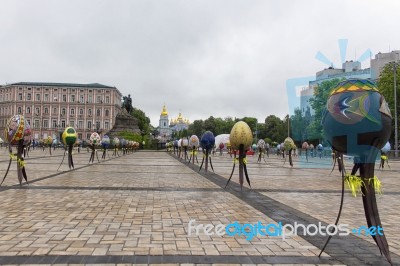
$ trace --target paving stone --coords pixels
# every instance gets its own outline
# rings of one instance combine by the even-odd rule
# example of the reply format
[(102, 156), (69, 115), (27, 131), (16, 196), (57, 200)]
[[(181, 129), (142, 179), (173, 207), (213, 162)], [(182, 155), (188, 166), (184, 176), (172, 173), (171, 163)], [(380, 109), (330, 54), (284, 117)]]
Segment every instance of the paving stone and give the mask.
[[(256, 236), (250, 241), (243, 236), (208, 236), (202, 231), (197, 235), (188, 236), (188, 222), (194, 218), (197, 224), (228, 224), (234, 222), (255, 224), (258, 220), (264, 223), (274, 223), (292, 216), (305, 221), (315, 220), (330, 224), (336, 217), (341, 184), (337, 174), (328, 177), (330, 164), (329, 160), (321, 161), (325, 168), (302, 168), (305, 164), (291, 168), (284, 166), (282, 159), (270, 157), (266, 164), (257, 164), (255, 157), (248, 157), (248, 167), (253, 189), (240, 192), (236, 172), (227, 188), (223, 189), (232, 169), (232, 160), (227, 157), (213, 156), (214, 169), (218, 174), (198, 172), (198, 164), (195, 169), (163, 152), (139, 152), (93, 164), (87, 165), (89, 153), (83, 152), (75, 155), (76, 167), (75, 171), (68, 171), (64, 165), (56, 172), (62, 157), (62, 151), (55, 151), (53, 156), (45, 156), (35, 149), (27, 160), (27, 168), (30, 184), (20, 188), (13, 169), (0, 190), (0, 264), (7, 255), (10, 261), (21, 259), (25, 256), (51, 258), (63, 263), (69, 260), (86, 261), (98, 265), (109, 259), (121, 263), (125, 256), (133, 256), (144, 263), (152, 259), (162, 263), (166, 260), (177, 264), (194, 261), (198, 263), (237, 262), (244, 264), (248, 262), (270, 262), (287, 264), (295, 264), (296, 260), (303, 264), (316, 265), (323, 240), (319, 242), (307, 237), (295, 236), (283, 240), (278, 237)], [(381, 171), (385, 192), (378, 200), (381, 217), (394, 259), (400, 252), (400, 238), (395, 234), (398, 230), (400, 205), (400, 184), (397, 179), (400, 163), (392, 162), (393, 170)], [(374, 253), (367, 256), (371, 261), (384, 263), (384, 259), (378, 257), (372, 238), (361, 236), (359, 241), (349, 237), (349, 244), (362, 243), (362, 247), (340, 253), (343, 249), (334, 245), (323, 255), (322, 263), (340, 264), (343, 259), (353, 262), (361, 261), (357, 254), (367, 254), (371, 249)], [(348, 192), (344, 203), (353, 207), (343, 209), (342, 220), (352, 226), (365, 223), (361, 200), (351, 198)], [(7, 161), (7, 154), (0, 154), (0, 161)], [(267, 212), (263, 206), (273, 208), (274, 212)], [(0, 171), (5, 171), (6, 164), (0, 164)]]

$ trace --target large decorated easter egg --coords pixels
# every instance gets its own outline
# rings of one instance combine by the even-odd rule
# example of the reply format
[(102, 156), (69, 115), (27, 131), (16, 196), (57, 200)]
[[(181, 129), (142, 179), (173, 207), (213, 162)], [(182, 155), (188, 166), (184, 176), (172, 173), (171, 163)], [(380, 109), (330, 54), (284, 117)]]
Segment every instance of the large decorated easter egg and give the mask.
[(113, 141), (113, 145), (116, 147), (118, 147), (120, 145), (120, 141), (119, 138), (115, 137), (114, 137)]
[(62, 142), (66, 145), (74, 145), (76, 142), (77, 138), (77, 134), (74, 128), (72, 127), (67, 127), (64, 131), (62, 135)]
[(210, 131), (206, 131), (202, 136), (200, 141), (202, 149), (212, 149), (214, 147), (215, 143), (215, 139), (214, 134)]
[(122, 147), (126, 147), (127, 145), (127, 140), (126, 140), (123, 138), (121, 138), (120, 141), (120, 146)]
[(265, 141), (262, 139), (260, 139), (257, 143), (257, 147), (263, 149), (265, 148)]
[(51, 145), (53, 142), (53, 138), (50, 136), (48, 136), (48, 137), (44, 139), (44, 144), (47, 145)]
[(24, 135), (24, 145), (29, 145), (31, 142), (31, 136), (32, 132), (29, 124), (26, 120), (25, 124)]
[(12, 145), (18, 144), (18, 141), (24, 138), (24, 133), (27, 122), (24, 117), (25, 116), (19, 115), (13, 115), (7, 122), (5, 130), (5, 136), (9, 143), (14, 144)]
[(100, 135), (97, 132), (93, 132), (90, 137), (89, 140), (90, 145), (100, 145), (101, 139)]
[(297, 149), (296, 148), (295, 144), (292, 138), (288, 137), (284, 140), (284, 141), (283, 145), (285, 150), (289, 151), (289, 150), (293, 149)]
[(240, 148), (239, 147), (242, 143), (244, 146), (245, 151), (247, 149), (251, 146), (253, 139), (252, 133), (250, 128), (247, 123), (243, 121), (239, 121), (233, 126), (231, 131), (230, 134), (230, 143), (232, 148), (236, 150)]
[(182, 139), (182, 147), (187, 147), (189, 145), (189, 141), (186, 137)]
[(109, 147), (110, 143), (110, 138), (106, 135), (104, 135), (101, 141), (101, 144), (103, 148), (107, 149)]
[(391, 125), (392, 117), (387, 103), (384, 98), (379, 92), (374, 83), (368, 80), (356, 79), (351, 79), (339, 83), (330, 93), (322, 122), (325, 136), (329, 144), (337, 151), (346, 154), (357, 156), (365, 159), (368, 157), (371, 162), (376, 159), (369, 156), (373, 150), (379, 151), (385, 145), (391, 134)]
[(189, 140), (189, 146), (193, 147), (193, 146), (197, 148), (198, 147), (200, 142), (198, 137), (196, 135), (192, 135)]
[(308, 149), (309, 148), (309, 144), (307, 142), (303, 142), (302, 145), (302, 149)]

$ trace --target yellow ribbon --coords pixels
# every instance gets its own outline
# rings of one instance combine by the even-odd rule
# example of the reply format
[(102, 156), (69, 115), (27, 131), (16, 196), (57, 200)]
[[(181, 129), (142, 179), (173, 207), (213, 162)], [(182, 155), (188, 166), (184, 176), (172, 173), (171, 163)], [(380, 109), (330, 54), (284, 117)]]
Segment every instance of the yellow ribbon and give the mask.
[(382, 194), (382, 190), (381, 189), (382, 187), (381, 182), (377, 177), (377, 176), (372, 177), (374, 178), (369, 178), (368, 181), (369, 183), (373, 182), (373, 186), (375, 190), (376, 193), (381, 194)]
[(17, 160), (17, 156), (15, 154), (9, 153), (10, 159), (15, 160)]
[(359, 192), (362, 194), (361, 188), (363, 185), (364, 184), (360, 176), (352, 175), (348, 174), (345, 176), (345, 180), (349, 189), (351, 190), (353, 196), (355, 197), (357, 196), (357, 192)]
[(17, 162), (20, 166), (22, 169), (25, 165), (25, 161), (22, 159), (18, 159)]
[(382, 160), (387, 161), (388, 158), (386, 157), (388, 156), (382, 155), (381, 158)]
[(195, 156), (196, 154), (197, 156), (197, 151), (196, 150), (192, 150), (191, 153), (191, 154)]
[[(243, 158), (243, 164), (247, 164), (248, 160), (247, 162), (247, 158)], [(235, 158), (234, 161), (234, 163), (239, 163), (239, 159), (237, 158)]]

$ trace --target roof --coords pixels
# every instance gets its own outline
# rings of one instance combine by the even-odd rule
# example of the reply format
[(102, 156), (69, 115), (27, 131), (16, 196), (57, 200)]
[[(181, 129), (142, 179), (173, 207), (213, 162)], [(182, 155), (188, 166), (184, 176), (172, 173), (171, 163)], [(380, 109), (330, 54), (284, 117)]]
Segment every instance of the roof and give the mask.
[(116, 87), (114, 87), (108, 86), (97, 83), (84, 84), (66, 83), (57, 83), (39, 82), (19, 82), (17, 83), (13, 83), (9, 85), (24, 86), (41, 86), (60, 87), (75, 87), (94, 88), (108, 88), (112, 89)]

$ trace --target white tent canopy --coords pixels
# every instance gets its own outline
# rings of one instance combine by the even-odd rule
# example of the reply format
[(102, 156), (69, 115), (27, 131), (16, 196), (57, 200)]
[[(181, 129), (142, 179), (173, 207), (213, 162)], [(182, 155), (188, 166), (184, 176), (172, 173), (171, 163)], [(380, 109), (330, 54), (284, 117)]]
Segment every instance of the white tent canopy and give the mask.
[(215, 146), (218, 148), (221, 142), (223, 143), (225, 148), (227, 147), (226, 143), (230, 141), (230, 134), (221, 134), (215, 137)]

